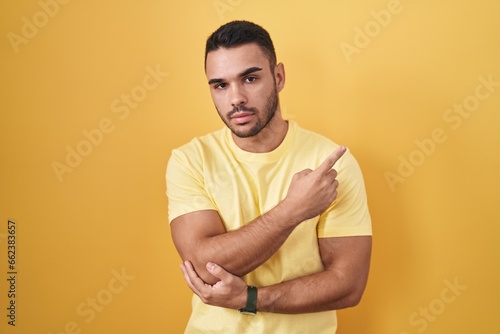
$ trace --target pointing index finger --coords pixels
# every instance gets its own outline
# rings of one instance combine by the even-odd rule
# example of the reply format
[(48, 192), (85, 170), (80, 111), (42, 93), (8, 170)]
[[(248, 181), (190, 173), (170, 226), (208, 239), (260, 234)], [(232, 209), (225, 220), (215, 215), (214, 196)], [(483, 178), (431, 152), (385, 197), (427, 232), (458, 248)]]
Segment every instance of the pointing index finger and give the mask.
[(346, 151), (346, 147), (344, 146), (340, 146), (330, 155), (325, 159), (325, 160), (316, 170), (323, 173), (329, 171), (340, 158)]

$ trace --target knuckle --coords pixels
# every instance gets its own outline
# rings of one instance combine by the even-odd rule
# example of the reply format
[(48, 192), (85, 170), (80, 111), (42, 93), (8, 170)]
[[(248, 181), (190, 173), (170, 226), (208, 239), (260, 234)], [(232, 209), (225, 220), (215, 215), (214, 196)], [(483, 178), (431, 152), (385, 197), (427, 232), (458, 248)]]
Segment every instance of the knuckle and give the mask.
[(210, 292), (202, 292), (200, 298), (201, 296), (201, 298), (205, 303), (210, 301), (212, 296), (212, 293)]

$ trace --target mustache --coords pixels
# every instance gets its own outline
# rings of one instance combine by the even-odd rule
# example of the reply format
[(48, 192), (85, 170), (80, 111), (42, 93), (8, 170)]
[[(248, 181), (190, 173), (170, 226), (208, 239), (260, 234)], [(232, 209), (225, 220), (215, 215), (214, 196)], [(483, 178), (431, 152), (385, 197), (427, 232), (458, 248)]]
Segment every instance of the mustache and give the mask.
[(227, 118), (231, 118), (235, 113), (244, 111), (248, 112), (252, 112), (256, 113), (257, 111), (257, 109), (252, 107), (240, 106), (239, 107), (235, 106), (231, 111), (227, 113)]

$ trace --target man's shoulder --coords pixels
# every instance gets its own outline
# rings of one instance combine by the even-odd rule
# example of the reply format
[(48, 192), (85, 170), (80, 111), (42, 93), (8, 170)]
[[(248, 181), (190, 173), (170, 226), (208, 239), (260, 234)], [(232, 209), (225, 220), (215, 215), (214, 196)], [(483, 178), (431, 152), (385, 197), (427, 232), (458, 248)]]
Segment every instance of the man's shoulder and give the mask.
[(338, 144), (331, 139), (319, 133), (302, 127), (296, 124), (296, 143), (306, 146), (310, 146), (322, 149), (334, 149), (339, 146)]

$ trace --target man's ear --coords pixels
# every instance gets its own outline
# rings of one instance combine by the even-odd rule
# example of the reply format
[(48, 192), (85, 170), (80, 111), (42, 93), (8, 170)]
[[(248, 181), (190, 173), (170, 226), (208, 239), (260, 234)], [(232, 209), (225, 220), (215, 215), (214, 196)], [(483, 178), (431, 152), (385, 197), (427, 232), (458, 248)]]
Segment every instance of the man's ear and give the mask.
[(285, 84), (285, 71), (283, 63), (280, 63), (275, 66), (274, 74), (278, 93), (279, 92), (284, 88)]

